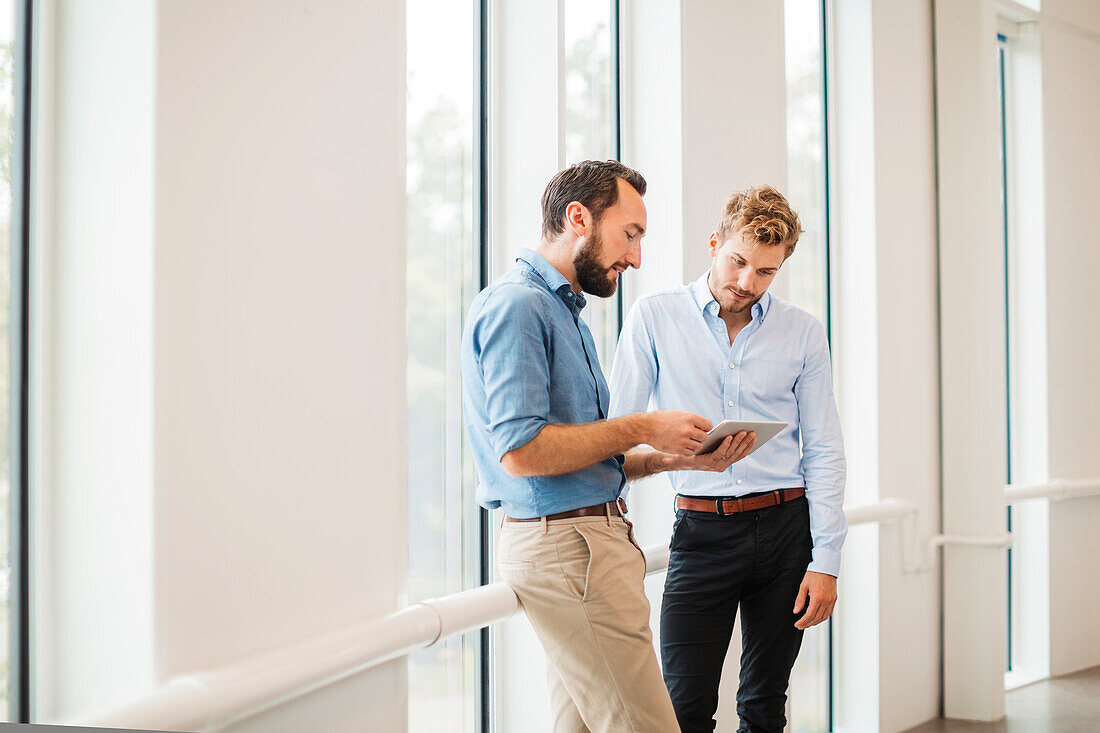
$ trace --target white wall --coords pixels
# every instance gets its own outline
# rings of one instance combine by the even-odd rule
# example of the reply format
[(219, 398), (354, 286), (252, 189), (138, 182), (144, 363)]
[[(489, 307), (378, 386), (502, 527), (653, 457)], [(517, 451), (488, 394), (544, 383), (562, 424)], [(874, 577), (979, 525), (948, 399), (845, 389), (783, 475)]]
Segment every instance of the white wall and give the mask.
[[(1046, 269), (1049, 389), (1049, 474), (1055, 478), (1090, 478), (1100, 476), (1100, 424), (1095, 417), (1100, 408), (1100, 293), (1094, 284), (1100, 269), (1100, 238), (1086, 222), (1100, 194), (1100, 141), (1096, 134), (1100, 100), (1100, 6), (1087, 0), (1049, 0), (1043, 3), (1042, 44), (1046, 186)], [(1100, 555), (1100, 498), (1050, 503), (1050, 672), (1061, 674), (1100, 664), (1100, 630), (1092, 610), (1100, 606), (1100, 588), (1093, 582), (1092, 559)]]
[[(741, 0), (694, 0), (681, 3), (681, 114), (682, 149), (684, 282), (691, 282), (711, 265), (707, 242), (717, 223), (730, 192), (766, 182), (783, 191), (786, 181), (786, 87), (783, 50), (784, 38), (782, 3)], [(747, 82), (751, 84), (751, 96), (743, 98), (736, 90)]]
[[(41, 416), (50, 437), (41, 457), (49, 478), (34, 490), (46, 503), (39, 530), (54, 541), (41, 585), (60, 589), (42, 604), (37, 640), (53, 657), (40, 658), (39, 720), (48, 721), (106, 703), (107, 697), (178, 674), (232, 661), (402, 606), (405, 570), (404, 3), (315, 2), (293, 3), (163, 0), (154, 7), (63, 3), (59, 32), (72, 32), (57, 66), (71, 75), (56, 87), (55, 135), (63, 169), (50, 196), (54, 279), (45, 282), (60, 302), (47, 302), (50, 352), (42, 354), (43, 391), (57, 404)], [(300, 730), (305, 725), (329, 730), (402, 729), (405, 719), (405, 666), (395, 661), (237, 729)], [(102, 624), (64, 595), (91, 566), (118, 583), (117, 538), (137, 527), (150, 534), (131, 548), (133, 607), (151, 612), (151, 622), (126, 628), (131, 598), (96, 588), (96, 603), (121, 605), (119, 623)], [(99, 367), (76, 369), (72, 355), (99, 332), (131, 349)], [(112, 679), (90, 661), (115, 649), (148, 657)], [(121, 434), (114, 424), (144, 416), (145, 424)], [(125, 502), (130, 513), (109, 511), (112, 495)], [(117, 335), (145, 324), (145, 340)], [(100, 56), (113, 61), (107, 68), (79, 66)], [(127, 308), (128, 287), (146, 295)], [(117, 58), (103, 52), (124, 42)]]
[[(990, 537), (1004, 532), (1003, 486), (1006, 478), (1006, 389), (1003, 231), (1001, 217), (1000, 121), (994, 48), (996, 27), (992, 0), (967, 0), (963, 2), (937, 2), (935, 9), (940, 257), (941, 358), (943, 442), (943, 530), (947, 533)], [(946, 716), (989, 721), (1003, 717), (1006, 657), (1007, 589), (1004, 551), (951, 546), (944, 550), (944, 705)]]

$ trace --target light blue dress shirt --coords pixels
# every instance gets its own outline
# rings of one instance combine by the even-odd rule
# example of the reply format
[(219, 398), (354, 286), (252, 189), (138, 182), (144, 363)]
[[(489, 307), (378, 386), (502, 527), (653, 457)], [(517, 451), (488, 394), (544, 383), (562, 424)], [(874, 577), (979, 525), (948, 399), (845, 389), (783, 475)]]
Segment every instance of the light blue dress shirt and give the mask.
[(620, 336), (611, 377), (611, 418), (652, 408), (688, 410), (706, 417), (716, 425), (723, 420), (786, 421), (789, 426), (749, 456), (722, 472), (680, 471), (669, 474), (675, 492), (692, 496), (733, 497), (782, 488), (806, 487), (814, 552), (808, 570), (837, 576), (847, 524), (842, 507), (846, 468), (840, 425), (833, 392), (828, 342), (820, 321), (768, 292), (751, 308), (752, 321), (738, 333), (732, 344), (704, 275), (694, 283), (642, 297), (629, 312)]
[(573, 292), (566, 278), (541, 255), (522, 248), (516, 266), (475, 297), (463, 333), (461, 351), (465, 421), (480, 482), (476, 500), (487, 509), (503, 508), (508, 517), (532, 518), (617, 500), (626, 482), (621, 454), (567, 475), (519, 478), (508, 475), (499, 462), (505, 454), (528, 443), (549, 423), (570, 424), (592, 422), (607, 417), (609, 393), (589, 328), (579, 316), (585, 305), (585, 295)]

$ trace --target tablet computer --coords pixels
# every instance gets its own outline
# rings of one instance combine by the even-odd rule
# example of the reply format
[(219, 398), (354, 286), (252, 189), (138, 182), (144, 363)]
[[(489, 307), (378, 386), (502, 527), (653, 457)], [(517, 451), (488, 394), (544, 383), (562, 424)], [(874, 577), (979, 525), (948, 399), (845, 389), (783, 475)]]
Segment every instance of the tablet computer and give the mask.
[(789, 424), (785, 422), (771, 421), (743, 421), (725, 420), (720, 423), (709, 432), (707, 438), (695, 452), (696, 455), (706, 454), (714, 451), (726, 436), (733, 436), (742, 431), (756, 431), (756, 442), (752, 449), (746, 456), (750, 455), (775, 436)]

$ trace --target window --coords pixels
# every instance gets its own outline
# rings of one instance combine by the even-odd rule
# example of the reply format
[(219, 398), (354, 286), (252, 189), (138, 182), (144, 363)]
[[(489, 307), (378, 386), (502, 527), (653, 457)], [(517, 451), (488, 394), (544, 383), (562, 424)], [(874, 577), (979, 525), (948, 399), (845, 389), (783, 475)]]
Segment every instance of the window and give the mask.
[[(481, 584), (481, 522), (474, 498), (475, 480), (462, 418), (459, 355), (463, 319), (481, 284), (476, 232), (475, 77), (476, 7), (473, 2), (444, 3), (410, 0), (407, 6), (407, 187), (408, 491), (409, 603), (454, 593)], [(474, 731), (479, 719), (480, 635), (472, 632), (409, 657), (409, 730), (415, 733), (434, 731)]]
[[(459, 346), (463, 318), (477, 289), (512, 267), (516, 249), (537, 242), (539, 218), (535, 202), (552, 171), (581, 160), (619, 157), (619, 101), (618, 4), (566, 0), (555, 7), (468, 0), (456, 5), (410, 0), (408, 7), (408, 125), (409, 583), (410, 601), (457, 592), (482, 582), (480, 562), (491, 532), (482, 522), (473, 497), (475, 483), (461, 417)], [(482, 666), (489, 657), (476, 633), (410, 657), (410, 730), (548, 730), (550, 726), (542, 653), (525, 619), (519, 617), (492, 628), (492, 671)], [(823, 13), (821, 0), (787, 0), (789, 194), (807, 229), (790, 268), (789, 298), (828, 323), (828, 270), (824, 108)], [(794, 730), (823, 730), (828, 719), (829, 631), (821, 627), (808, 634), (792, 685)], [(590, 298), (583, 314), (591, 329), (605, 370), (611, 367), (621, 319), (622, 282), (615, 299)], [(649, 508), (640, 499), (632, 516), (643, 543), (666, 537), (672, 516), (662, 495), (654, 494)], [(483, 26), (492, 31), (492, 74), (484, 57), (478, 69), (478, 20), (492, 9)], [(655, 635), (663, 578), (653, 576), (645, 583), (653, 605)], [(551, 68), (546, 59), (559, 58), (560, 68)], [(490, 129), (478, 129), (483, 114)]]
[[(587, 159), (603, 160), (617, 157), (615, 4), (568, 0), (556, 5), (501, 2), (494, 5), (493, 74), (494, 129), (492, 136), (494, 227), (492, 241), (495, 278), (513, 267), (516, 249), (536, 245), (542, 223), (538, 200), (551, 176), (562, 167)], [(552, 726), (543, 653), (525, 617), (518, 617), (493, 627), (493, 730), (549, 731)], [(602, 367), (609, 371), (619, 333), (619, 295), (606, 299), (590, 296), (582, 315), (592, 332)]]
[[(816, 316), (829, 329), (829, 272), (827, 184), (826, 91), (824, 40), (825, 8), (823, 0), (784, 0), (787, 97), (787, 196), (800, 217), (805, 232), (800, 238), (795, 255), (784, 267), (787, 272), (788, 300)], [(832, 620), (807, 630), (791, 678), (789, 696), (789, 726), (793, 732), (832, 730), (830, 694)]]
[[(596, 3), (579, 0), (566, 0), (564, 20), (565, 52), (565, 156), (568, 165), (584, 160), (604, 160), (617, 157), (614, 123), (612, 6), (610, 2)], [(604, 371), (610, 370), (619, 331), (621, 286), (614, 297), (603, 299), (589, 296), (583, 315), (591, 329)]]
[[(1043, 115), (1043, 79), (1039, 37), (1029, 15), (1016, 20), (999, 17), (995, 52), (999, 104), (999, 130), (992, 131), (1000, 139), (1002, 236), (1003, 268), (1007, 422), (1005, 468), (1006, 482), (1015, 484), (1044, 483), (1050, 478), (1048, 352), (1046, 274), (1046, 235)], [(1011, 506), (1005, 521), (1015, 537), (1005, 565), (1008, 581), (1008, 669), (1004, 682), (1009, 689), (1050, 676), (1050, 541), (1050, 505), (1046, 502), (1025, 502)]]

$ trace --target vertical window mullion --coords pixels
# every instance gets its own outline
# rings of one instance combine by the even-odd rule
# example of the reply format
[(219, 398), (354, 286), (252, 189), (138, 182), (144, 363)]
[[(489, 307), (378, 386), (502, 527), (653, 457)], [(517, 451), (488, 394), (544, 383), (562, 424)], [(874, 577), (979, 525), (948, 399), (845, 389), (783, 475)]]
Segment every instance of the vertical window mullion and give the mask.
[[(490, 282), (492, 264), (490, 234), (491, 227), (489, 166), (490, 162), (490, 45), (491, 41), (490, 0), (479, 0), (477, 21), (476, 100), (476, 131), (474, 155), (477, 162), (475, 200), (477, 214), (475, 225), (477, 240), (478, 291), (484, 289)], [(493, 681), (491, 633), (487, 626), (478, 631), (477, 677), (479, 681), (477, 707), (478, 715), (477, 728), (483, 733), (491, 733), (493, 729), (492, 711), (493, 707)], [(490, 512), (481, 506), (477, 507), (478, 585), (486, 585), (491, 582), (491, 533)]]
[[(823, 224), (825, 279), (825, 318), (824, 325), (831, 354), (833, 345), (832, 312), (833, 303), (832, 262), (832, 225), (830, 205), (832, 188), (830, 165), (831, 148), (830, 143), (830, 43), (830, 0), (820, 0), (821, 24), (822, 90), (823, 163), (823, 191), (824, 197)], [(835, 621), (831, 616), (827, 622), (827, 658), (826, 713), (827, 731), (835, 730)]]
[[(613, 159), (622, 161), (622, 35), (621, 0), (610, 0), (611, 8), (611, 84), (612, 102), (611, 107), (612, 119), (611, 134)], [(625, 279), (629, 274), (625, 271), (620, 275), (619, 284), (615, 296), (616, 319), (615, 334), (621, 333), (624, 316), (624, 297)], [(606, 369), (611, 365), (604, 365)]]
[(10, 581), (9, 592), (9, 718), (24, 723), (30, 723), (31, 673), (29, 614), (30, 610), (29, 476), (30, 262), (31, 151), (33, 28), (33, 0), (23, 0), (16, 5), (14, 57), (14, 93), (12, 183), (11, 319), (10, 348), (11, 360), (9, 418), (11, 430), (9, 519), (10, 523), (9, 552)]

